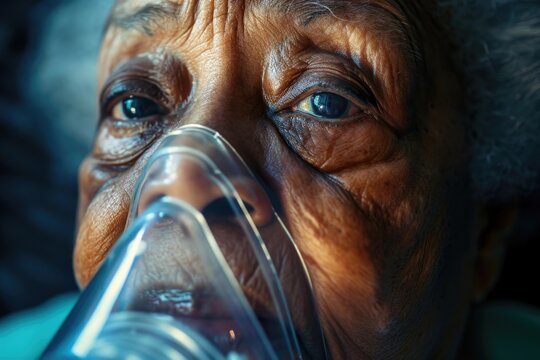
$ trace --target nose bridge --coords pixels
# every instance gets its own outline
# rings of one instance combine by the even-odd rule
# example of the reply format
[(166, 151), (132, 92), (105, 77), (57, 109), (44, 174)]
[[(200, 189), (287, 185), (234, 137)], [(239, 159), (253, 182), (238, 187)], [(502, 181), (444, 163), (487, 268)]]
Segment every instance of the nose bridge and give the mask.
[(238, 150), (243, 150), (243, 144), (254, 138), (256, 122), (264, 112), (264, 106), (259, 92), (247, 88), (253, 88), (253, 85), (248, 83), (246, 79), (240, 79), (234, 78), (229, 75), (223, 79), (215, 80), (215, 84), (208, 84), (203, 88), (199, 89), (195, 95), (193, 101), (188, 110), (184, 115), (182, 125), (187, 124), (194, 124), (208, 127), (222, 134), (233, 147)]
[[(265, 113), (265, 107), (262, 95), (260, 69), (252, 65), (253, 59), (248, 59), (240, 43), (234, 41), (234, 34), (228, 33), (219, 37), (220, 41), (206, 52), (198, 54), (192, 66), (194, 86), (192, 97), (183, 114), (181, 124), (196, 124), (206, 126), (219, 132), (242, 154), (242, 147), (248, 134), (254, 134), (255, 120)], [(257, 56), (257, 54), (249, 52), (251, 57)]]

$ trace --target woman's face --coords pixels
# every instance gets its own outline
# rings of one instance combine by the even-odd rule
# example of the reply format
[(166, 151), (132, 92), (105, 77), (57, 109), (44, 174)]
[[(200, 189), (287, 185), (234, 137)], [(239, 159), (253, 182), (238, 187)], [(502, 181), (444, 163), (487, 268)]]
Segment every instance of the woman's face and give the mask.
[(261, 178), (275, 199), (275, 204), (297, 244), (310, 273), (329, 350), (334, 358), (420, 358), (452, 353), (458, 346), (472, 292), (473, 251), (468, 198), (466, 160), (459, 85), (449, 63), (448, 46), (423, 2), (394, 0), (320, 1), (267, 1), (123, 0), (115, 6), (104, 37), (99, 74), (101, 114), (92, 152), (81, 166), (79, 226), (74, 260), (77, 279), (84, 288), (124, 228), (134, 184), (147, 160), (165, 134), (185, 124), (204, 124), (223, 134)]

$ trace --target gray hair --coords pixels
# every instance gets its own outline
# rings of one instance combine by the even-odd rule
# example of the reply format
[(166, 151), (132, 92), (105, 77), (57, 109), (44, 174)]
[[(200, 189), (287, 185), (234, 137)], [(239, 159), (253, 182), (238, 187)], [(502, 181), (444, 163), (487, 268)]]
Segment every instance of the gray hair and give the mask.
[(472, 157), (471, 166), (472, 185), (479, 199), (491, 201), (503, 201), (524, 196), (540, 189), (540, 1), (500, 0), (438, 0), (443, 11), (449, 11), (451, 15), (450, 33), (457, 45), (456, 63), (463, 76), (470, 125), (469, 130)]

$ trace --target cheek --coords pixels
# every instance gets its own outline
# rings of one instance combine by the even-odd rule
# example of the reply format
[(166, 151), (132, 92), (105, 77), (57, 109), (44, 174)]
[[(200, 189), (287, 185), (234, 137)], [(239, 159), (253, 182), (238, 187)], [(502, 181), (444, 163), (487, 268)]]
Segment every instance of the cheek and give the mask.
[(329, 345), (333, 354), (339, 354), (341, 349), (357, 348), (356, 344), (347, 343), (348, 339), (359, 341), (369, 338), (369, 333), (384, 326), (386, 315), (377, 300), (378, 278), (375, 264), (369, 250), (371, 242), (378, 240), (370, 224), (355, 204), (348, 196), (331, 185), (319, 175), (305, 171), (291, 171), (291, 176), (285, 175), (283, 185), (285, 189), (280, 195), (288, 225), (309, 270), (320, 311), (323, 326), (328, 336)]
[[(102, 185), (94, 196), (90, 187), (84, 186), (89, 182), (81, 180), (81, 205), (78, 228), (74, 253), (74, 268), (77, 281), (80, 287), (85, 287), (88, 283), (105, 257), (124, 229), (129, 209), (131, 189), (127, 189), (125, 185), (130, 183), (122, 180), (122, 175), (118, 178), (113, 179)], [(97, 181), (96, 176), (102, 176), (102, 172), (96, 171), (86, 175), (91, 182)]]
[[(440, 319), (436, 313), (437, 308), (431, 304), (442, 269), (440, 262), (448, 235), (447, 225), (444, 220), (447, 216), (447, 200), (433, 189), (438, 181), (414, 169), (409, 161), (401, 159), (360, 170), (343, 171), (333, 175), (324, 175), (306, 166), (300, 159), (284, 156), (280, 159), (289, 166), (279, 168), (279, 178), (275, 180), (275, 187), (280, 189), (280, 199), (288, 226), (305, 260), (311, 276), (323, 324), (332, 353), (346, 356), (345, 352), (370, 355), (399, 351), (407, 346), (418, 347), (432, 340), (435, 334), (421, 331)], [(397, 342), (392, 351), (383, 345), (390, 341)]]

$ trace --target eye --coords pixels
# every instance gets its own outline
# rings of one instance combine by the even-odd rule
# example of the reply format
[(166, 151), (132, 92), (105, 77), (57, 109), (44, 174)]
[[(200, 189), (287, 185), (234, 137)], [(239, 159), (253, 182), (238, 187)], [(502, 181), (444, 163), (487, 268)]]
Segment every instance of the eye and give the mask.
[(164, 112), (161, 106), (154, 101), (146, 97), (129, 95), (131, 96), (122, 99), (116, 104), (114, 106), (111, 113), (112, 117), (118, 120), (140, 119), (163, 114)]
[(293, 108), (293, 110), (302, 112), (318, 118), (329, 119), (336, 119), (351, 116), (361, 111), (360, 109), (349, 100), (339, 95), (329, 92), (317, 92), (312, 94), (301, 101)]

